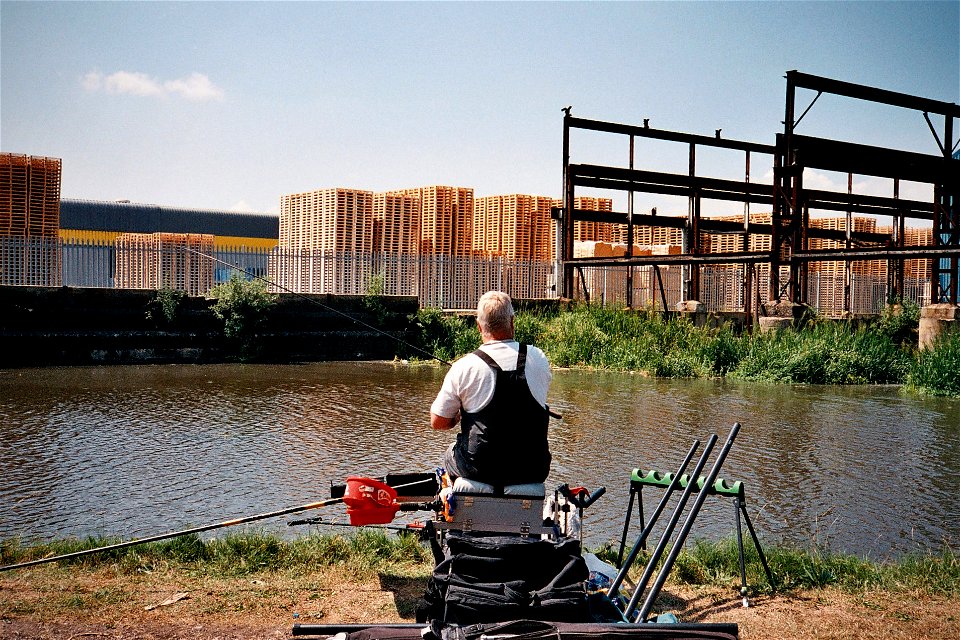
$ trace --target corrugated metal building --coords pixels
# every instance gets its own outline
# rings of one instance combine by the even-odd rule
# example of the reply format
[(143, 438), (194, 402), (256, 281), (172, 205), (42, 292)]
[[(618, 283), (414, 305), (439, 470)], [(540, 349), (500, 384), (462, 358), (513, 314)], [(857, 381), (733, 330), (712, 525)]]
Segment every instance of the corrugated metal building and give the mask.
[(220, 210), (188, 209), (156, 205), (125, 202), (60, 199), (60, 237), (65, 240), (95, 240), (112, 242), (122, 233), (182, 233), (215, 235), (215, 249), (241, 247), (269, 249), (278, 246), (279, 230), (279, 216), (267, 213), (242, 213)]

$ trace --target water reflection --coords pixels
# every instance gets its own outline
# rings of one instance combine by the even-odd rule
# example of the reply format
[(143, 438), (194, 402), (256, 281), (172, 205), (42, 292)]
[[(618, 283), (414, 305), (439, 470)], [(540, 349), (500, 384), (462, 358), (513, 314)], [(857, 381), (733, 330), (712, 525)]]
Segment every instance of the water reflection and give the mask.
[[(310, 502), (328, 496), (328, 484), (351, 475), (432, 469), (453, 434), (432, 432), (426, 414), (444, 372), (443, 368), (397, 366), (387, 363), (325, 363), (281, 366), (224, 365), (85, 368), (0, 371), (0, 536), (22, 535), (31, 538), (95, 534), (141, 536)], [(565, 416), (550, 429), (554, 463), (549, 486), (564, 482), (608, 489), (608, 494), (588, 512), (587, 544), (619, 539), (630, 471), (635, 467), (669, 470), (677, 467), (693, 441), (717, 432), (722, 441), (734, 420), (744, 425), (720, 475), (745, 482), (748, 508), (762, 537), (810, 542), (880, 558), (957, 541), (960, 503), (955, 487), (960, 483), (960, 401), (910, 398), (895, 388), (792, 387), (705, 381), (659, 381), (629, 374), (557, 370), (550, 403)], [(734, 510), (728, 499), (708, 499), (693, 535), (713, 538), (733, 532)], [(660, 494), (645, 492), (648, 513)], [(284, 531), (284, 522), (265, 522), (263, 526)]]

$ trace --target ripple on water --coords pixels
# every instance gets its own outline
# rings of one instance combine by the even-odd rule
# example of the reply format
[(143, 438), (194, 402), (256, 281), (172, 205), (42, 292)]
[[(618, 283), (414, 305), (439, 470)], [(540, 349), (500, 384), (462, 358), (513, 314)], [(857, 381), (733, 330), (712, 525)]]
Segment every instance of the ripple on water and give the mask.
[[(0, 376), (0, 536), (21, 535), (32, 538), (91, 534), (141, 536), (304, 504), (328, 497), (329, 485), (350, 475), (432, 470), (454, 434), (430, 430), (427, 411), (446, 369), (374, 363), (328, 363), (286, 366), (234, 365), (42, 369), (25, 376)], [(744, 425), (720, 476), (745, 483), (750, 516), (763, 536), (809, 544), (812, 540), (842, 550), (884, 557), (960, 539), (960, 499), (955, 489), (960, 473), (960, 402), (911, 398), (891, 388), (792, 387), (701, 381), (658, 381), (630, 374), (556, 371), (549, 401), (565, 417), (550, 426), (554, 462), (548, 488), (563, 482), (590, 487), (606, 486), (608, 494), (587, 512), (587, 545), (620, 539), (632, 468), (675, 470), (694, 439), (719, 434), (718, 450), (735, 419)], [(733, 532), (733, 508), (728, 500), (709, 499), (692, 535), (715, 538)], [(645, 510), (649, 514), (661, 494), (645, 490)], [(283, 521), (266, 521), (263, 526), (288, 533)], [(640, 532), (635, 514), (629, 537)]]

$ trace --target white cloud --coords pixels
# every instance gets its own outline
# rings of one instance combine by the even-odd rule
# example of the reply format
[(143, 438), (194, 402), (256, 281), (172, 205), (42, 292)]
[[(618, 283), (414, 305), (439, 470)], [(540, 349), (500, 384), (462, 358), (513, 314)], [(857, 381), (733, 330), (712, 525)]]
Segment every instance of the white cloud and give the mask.
[(184, 78), (162, 81), (141, 72), (118, 71), (105, 77), (99, 72), (93, 71), (83, 76), (81, 83), (84, 89), (91, 92), (103, 90), (110, 94), (127, 94), (143, 97), (161, 97), (178, 96), (190, 101), (199, 102), (214, 100), (222, 100), (224, 96), (223, 90), (213, 84), (206, 75), (195, 72)]
[(171, 80), (164, 83), (164, 89), (170, 93), (179, 94), (186, 99), (193, 101), (222, 100), (224, 95), (223, 90), (215, 86), (206, 75), (194, 72), (188, 78)]
[(248, 203), (244, 200), (240, 200), (230, 207), (228, 210), (234, 212), (250, 212), (253, 210)]
[(140, 96), (160, 96), (164, 94), (164, 89), (156, 80), (151, 78), (145, 74), (137, 72), (119, 71), (106, 77), (104, 81), (105, 90), (109, 93), (114, 94), (130, 94)]

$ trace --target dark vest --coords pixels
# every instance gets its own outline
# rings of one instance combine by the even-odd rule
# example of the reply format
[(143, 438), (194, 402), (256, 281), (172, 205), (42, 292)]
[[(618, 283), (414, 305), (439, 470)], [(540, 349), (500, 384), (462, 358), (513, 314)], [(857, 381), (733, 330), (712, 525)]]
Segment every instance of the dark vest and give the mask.
[(516, 371), (503, 371), (490, 356), (480, 349), (474, 352), (492, 368), (496, 375), (494, 395), (490, 402), (476, 413), (461, 412), (461, 429), (453, 449), (456, 465), (463, 477), (501, 487), (505, 485), (543, 482), (548, 475), (551, 459), (547, 439), (549, 416), (547, 409), (539, 404), (530, 391), (525, 376), (526, 344), (520, 344)]

